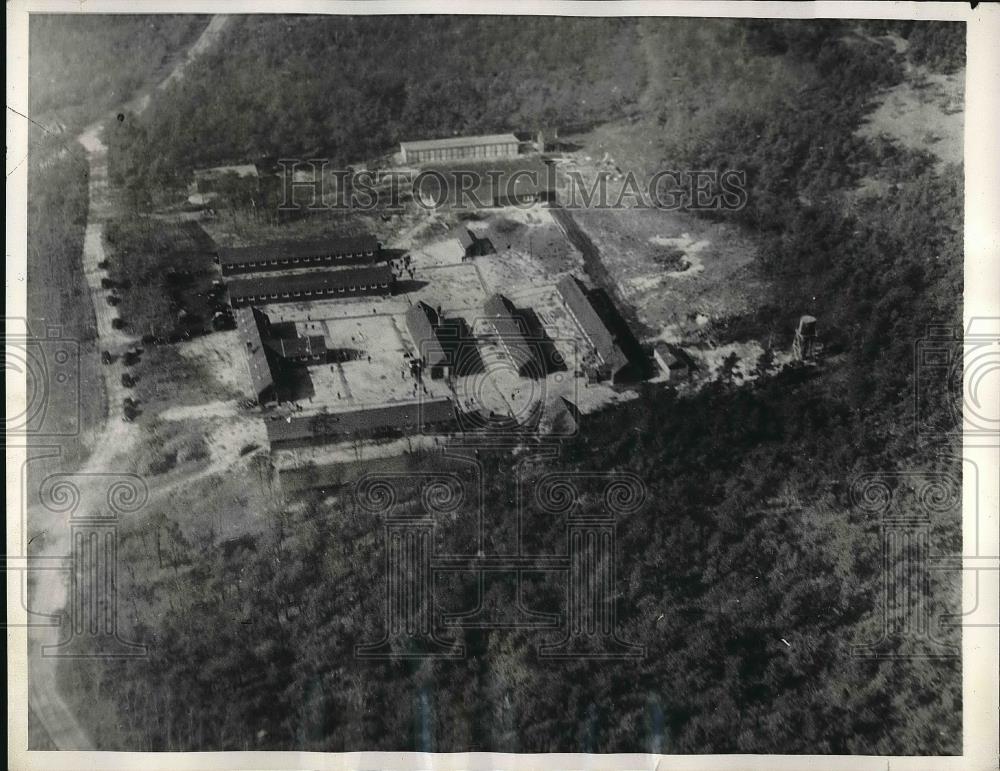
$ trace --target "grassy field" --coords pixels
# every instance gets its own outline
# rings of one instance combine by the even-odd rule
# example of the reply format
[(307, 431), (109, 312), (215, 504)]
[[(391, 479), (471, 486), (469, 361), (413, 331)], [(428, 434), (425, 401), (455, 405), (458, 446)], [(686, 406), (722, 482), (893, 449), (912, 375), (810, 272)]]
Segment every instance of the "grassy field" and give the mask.
[(888, 137), (894, 139), (907, 148), (925, 151), (935, 156), (942, 163), (962, 163), (964, 156), (964, 95), (965, 75), (964, 70), (948, 74), (932, 72), (923, 67), (911, 64), (907, 69), (904, 81), (885, 92), (881, 102), (869, 116), (860, 134), (869, 138)]
[(101, 113), (132, 99), (137, 91), (163, 78), (180, 54), (198, 35), (209, 21), (207, 16), (160, 15), (156, 16), (126, 15), (36, 14), (30, 20), (30, 74), (31, 111), (35, 120), (54, 127), (61, 124), (70, 129), (80, 127), (99, 118)]
[(66, 387), (53, 382), (46, 385), (49, 402), (46, 425), (61, 433), (79, 430), (80, 434), (59, 440), (65, 454), (60, 464), (74, 465), (82, 460), (90, 432), (102, 419), (105, 411), (98, 353), (95, 346), (96, 324), (82, 265), (82, 255), (88, 203), (88, 166), (81, 148), (74, 148), (41, 164), (39, 158), (31, 162), (28, 185), (27, 324), (32, 336), (45, 338), (50, 327), (59, 328), (59, 335), (79, 347), (78, 374)]

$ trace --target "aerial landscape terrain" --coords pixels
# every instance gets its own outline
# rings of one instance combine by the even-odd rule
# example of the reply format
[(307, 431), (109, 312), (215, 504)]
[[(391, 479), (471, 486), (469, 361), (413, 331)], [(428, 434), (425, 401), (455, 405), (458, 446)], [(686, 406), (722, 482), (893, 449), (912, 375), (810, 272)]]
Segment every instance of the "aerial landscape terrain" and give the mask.
[[(942, 572), (908, 585), (912, 546), (886, 546), (886, 505), (921, 513), (921, 548), (948, 555), (961, 553), (961, 374), (915, 365), (930, 328), (962, 331), (965, 25), (951, 22), (481, 16), (84, 15), (31, 17), (27, 288), (29, 334), (74, 350), (72, 377), (48, 388), (42, 444), (26, 465), (26, 554), (51, 559), (107, 537), (69, 581), (55, 570), (31, 576), (28, 607), (37, 614), (71, 613), (72, 629), (38, 626), (29, 635), (31, 749), (917, 754), (962, 754), (962, 705), (958, 574)], [(913, 642), (884, 599), (904, 594), (930, 621)], [(650, 202), (648, 181), (666, 172), (672, 198)], [(82, 597), (103, 581), (92, 628)], [(472, 201), (455, 193), (470, 173)]]

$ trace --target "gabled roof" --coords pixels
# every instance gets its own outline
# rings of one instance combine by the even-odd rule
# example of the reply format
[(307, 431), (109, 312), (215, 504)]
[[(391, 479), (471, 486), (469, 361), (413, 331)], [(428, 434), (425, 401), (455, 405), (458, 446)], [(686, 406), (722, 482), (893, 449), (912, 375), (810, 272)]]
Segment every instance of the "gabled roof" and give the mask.
[(461, 246), (466, 249), (473, 245), (476, 241), (476, 237), (467, 227), (458, 227), (456, 230), (456, 236)]
[(485, 316), (493, 326), (511, 356), (519, 368), (534, 361), (533, 351), (525, 337), (525, 331), (517, 315), (516, 308), (510, 300), (500, 293), (494, 293), (486, 302), (484, 306)]
[(231, 297), (247, 297), (303, 291), (321, 291), (332, 289), (388, 284), (393, 280), (392, 270), (387, 264), (375, 266), (286, 274), (269, 274), (246, 278), (230, 278), (227, 283)]
[(444, 397), (420, 402), (412, 402), (385, 405), (348, 411), (325, 413), (310, 416), (270, 419), (265, 422), (270, 443), (306, 440), (328, 436), (349, 436), (355, 434), (364, 434), (385, 429), (413, 430), (425, 426), (447, 424), (453, 422), (456, 418), (451, 399)]
[(214, 180), (228, 174), (233, 174), (241, 178), (248, 177), (259, 177), (257, 166), (253, 164), (239, 164), (235, 165), (223, 166), (194, 170), (193, 175), (195, 179), (203, 181)]
[(428, 305), (420, 300), (407, 311), (405, 318), (408, 330), (417, 350), (418, 356), (424, 359), (427, 366), (434, 367), (446, 362), (447, 356), (438, 338), (436, 329), (440, 321), (437, 313)]
[(557, 288), (563, 300), (571, 310), (576, 320), (603, 363), (610, 367), (613, 372), (628, 364), (628, 359), (619, 347), (614, 337), (596, 311), (577, 280), (572, 276), (566, 275), (557, 284)]
[(243, 307), (235, 309), (235, 315), (239, 337), (246, 354), (251, 380), (256, 394), (259, 395), (273, 386), (273, 379), (255, 315), (255, 309), (251, 307)]
[(355, 236), (344, 236), (298, 241), (281, 241), (268, 244), (240, 247), (219, 247), (218, 252), (219, 263), (223, 266), (256, 261), (319, 257), (329, 255), (339, 255), (361, 254), (378, 251), (378, 242), (374, 235), (367, 234)]
[(401, 148), (407, 151), (422, 151), (438, 149), (455, 148), (492, 144), (506, 144), (510, 143), (519, 144), (519, 140), (512, 134), (498, 134), (496, 135), (464, 136), (425, 140), (401, 142)]

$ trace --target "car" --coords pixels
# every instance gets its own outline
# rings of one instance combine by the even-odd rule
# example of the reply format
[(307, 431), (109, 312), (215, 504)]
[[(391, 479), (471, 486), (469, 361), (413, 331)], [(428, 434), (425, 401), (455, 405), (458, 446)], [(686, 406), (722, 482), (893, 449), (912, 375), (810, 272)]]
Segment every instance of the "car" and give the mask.
[(104, 350), (101, 355), (102, 364), (106, 365), (110, 365), (114, 362), (114, 358), (112, 354), (108, 351)]

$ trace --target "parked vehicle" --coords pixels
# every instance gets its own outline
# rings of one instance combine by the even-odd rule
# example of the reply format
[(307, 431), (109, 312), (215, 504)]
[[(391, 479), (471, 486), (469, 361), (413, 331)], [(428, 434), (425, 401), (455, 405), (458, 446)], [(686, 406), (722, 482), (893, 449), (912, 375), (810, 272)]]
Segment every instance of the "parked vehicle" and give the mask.
[(114, 358), (112, 354), (108, 351), (104, 350), (101, 355), (102, 364), (106, 365), (110, 365), (114, 362)]

